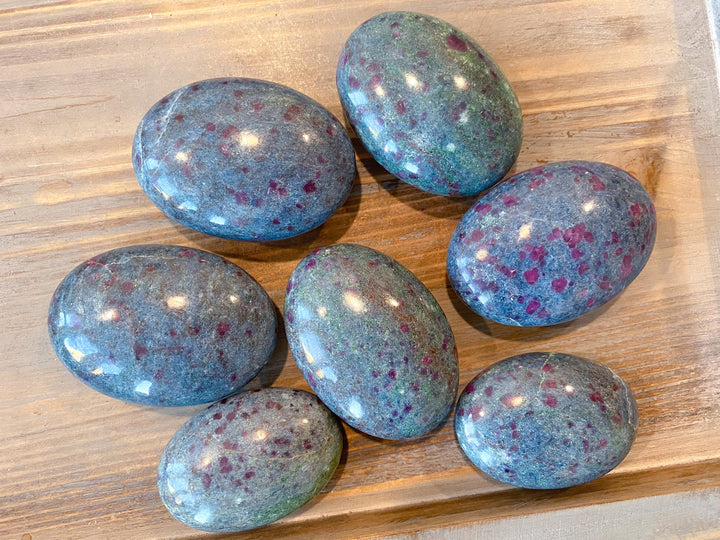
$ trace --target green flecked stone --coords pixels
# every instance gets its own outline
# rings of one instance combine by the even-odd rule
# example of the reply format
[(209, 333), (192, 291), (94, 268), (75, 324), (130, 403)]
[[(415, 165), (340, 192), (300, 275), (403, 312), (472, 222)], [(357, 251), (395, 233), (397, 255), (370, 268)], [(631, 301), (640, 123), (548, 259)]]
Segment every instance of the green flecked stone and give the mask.
[(337, 244), (315, 250), (299, 263), (289, 280), (285, 302), (285, 320), (288, 342), (296, 362), (311, 387), (329, 408), (354, 428), (376, 437), (395, 440), (418, 437), (437, 427), (446, 417), (453, 405), (458, 388), (458, 362), (454, 336), (444, 313), (430, 291), (406, 268), (390, 257), (373, 249), (353, 244)]
[(343, 438), (339, 422), (316, 396), (300, 390), (281, 388), (268, 388), (238, 394), (216, 403), (184, 424), (171, 439), (162, 455), (158, 471), (158, 486), (161, 498), (172, 515), (186, 525), (209, 532), (235, 532), (257, 528), (277, 520), (300, 508), (317, 494), (328, 482), (339, 462), (343, 446)]
[(508, 81), (490, 56), (466, 34), (440, 19), (412, 12), (386, 12), (371, 18), (353, 32), (342, 50), (337, 69), (336, 82), (343, 108), (355, 131), (373, 157), (391, 173), (406, 182), (430, 193), (454, 196), (474, 195), (492, 186), (506, 174), (518, 156), (522, 138), (522, 118), (518, 100)]

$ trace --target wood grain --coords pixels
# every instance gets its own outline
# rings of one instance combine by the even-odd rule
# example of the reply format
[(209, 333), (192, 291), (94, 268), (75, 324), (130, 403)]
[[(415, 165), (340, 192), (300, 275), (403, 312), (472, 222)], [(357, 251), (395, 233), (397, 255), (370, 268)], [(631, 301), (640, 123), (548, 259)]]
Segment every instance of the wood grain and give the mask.
[[(583, 513), (573, 510), (612, 502), (619, 511), (605, 518), (609, 537), (640, 537), (633, 511), (648, 502), (660, 513), (680, 511), (675, 529), (647, 531), (651, 537), (718, 533), (720, 505), (720, 269), (719, 104), (707, 13), (701, 0), (565, 0), (329, 1), (238, 1), (0, 0), (0, 281), (0, 303), (3, 313), (0, 408), (3, 460), (0, 469), (0, 536), (10, 538), (193, 538), (205, 535), (175, 522), (162, 505), (155, 487), (157, 462), (164, 445), (178, 427), (200, 408), (161, 410), (122, 403), (93, 392), (70, 375), (54, 356), (46, 332), (46, 310), (55, 285), (79, 262), (110, 248), (145, 242), (181, 244), (220, 253), (248, 270), (282, 309), (284, 286), (295, 264), (313, 248), (340, 241), (361, 243), (389, 254), (413, 271), (433, 292), (447, 314), (458, 341), (462, 385), (482, 368), (509, 355), (544, 350), (572, 353), (606, 363), (629, 382), (639, 403), (641, 420), (638, 438), (627, 459), (606, 477), (589, 484), (555, 492), (532, 492), (501, 485), (474, 469), (458, 449), (450, 418), (440, 429), (414, 442), (376, 441), (347, 427), (347, 453), (331, 482), (316, 500), (279, 523), (236, 538), (357, 538), (388, 535), (428, 537), (459, 537), (459, 530), (509, 532), (536, 514), (548, 513), (524, 538), (546, 538), (560, 529), (580, 531)], [(518, 94), (525, 120), (524, 144), (514, 171), (561, 159), (593, 159), (615, 164), (637, 176), (649, 191), (658, 210), (659, 232), (654, 253), (641, 275), (616, 301), (572, 323), (541, 329), (508, 328), (479, 318), (464, 306), (447, 283), (444, 253), (455, 225), (473, 201), (435, 197), (400, 183), (380, 168), (355, 139), (359, 176), (349, 201), (324, 226), (299, 238), (268, 244), (241, 243), (205, 236), (170, 222), (145, 196), (134, 177), (130, 157), (132, 136), (141, 116), (161, 96), (192, 81), (230, 75), (256, 77), (290, 85), (342, 116), (334, 83), (335, 63), (344, 40), (357, 25), (380, 11), (408, 8), (441, 17), (475, 37), (500, 65)], [(308, 388), (282, 339), (272, 360), (254, 384)], [(686, 512), (687, 500), (700, 501), (711, 516), (702, 527)]]

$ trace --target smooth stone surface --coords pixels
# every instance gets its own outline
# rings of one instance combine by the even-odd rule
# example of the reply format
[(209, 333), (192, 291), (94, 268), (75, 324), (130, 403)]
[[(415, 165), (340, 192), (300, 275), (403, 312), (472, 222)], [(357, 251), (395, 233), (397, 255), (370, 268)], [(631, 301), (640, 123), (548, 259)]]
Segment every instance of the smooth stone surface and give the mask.
[(311, 499), (325, 486), (339, 463), (343, 446), (343, 439), (339, 422), (316, 396), (300, 390), (280, 388), (267, 388), (234, 395), (215, 404), (192, 418), (177, 431), (164, 450), (158, 469), (158, 489), (163, 502), (174, 517), (186, 525), (209, 532), (232, 532), (252, 529), (272, 522), (298, 509)]
[(238, 390), (253, 378), (270, 357), (275, 346), (276, 324), (274, 306), (263, 288), (241, 268), (219, 256), (192, 248), (164, 245), (136, 245), (108, 251), (81, 264), (66, 276), (57, 288), (50, 304), (48, 323), (52, 345), (63, 364), (76, 376), (92, 388), (112, 397), (141, 404), (159, 406), (186, 406), (214, 401)]
[(535, 489), (549, 489), (569, 487), (596, 479), (616, 467), (627, 455), (635, 438), (638, 424), (637, 405), (630, 389), (624, 381), (611, 370), (597, 363), (570, 355), (555, 353), (530, 353), (506, 359), (487, 368), (469, 383), (458, 401), (455, 418), (455, 429), (458, 440), (467, 457), (486, 474), (502, 482), (521, 487)]
[(406, 439), (422, 435), (439, 425), (452, 408), (458, 387), (458, 363), (454, 337), (444, 313), (428, 289), (408, 270), (392, 258), (370, 248), (351, 244), (338, 244), (316, 250), (299, 263), (288, 282), (285, 304), (285, 324), (288, 341), (296, 362), (309, 384), (327, 406), (353, 427), (373, 436), (386, 439)]
[(450, 281), (462, 299), (476, 312), (484, 317), (507, 325), (540, 326), (566, 322), (601, 306), (625, 289), (640, 272), (648, 260), (654, 244), (656, 232), (655, 210), (649, 195), (637, 180), (621, 169), (602, 163), (582, 161), (553, 163), (517, 174), (502, 183), (480, 198), (461, 220), (452, 236), (447, 253), (447, 265)]
[(338, 64), (336, 82), (343, 108), (355, 131), (373, 157), (388, 171), (407, 183), (434, 194), (457, 196), (474, 195), (490, 187), (504, 176), (518, 156), (522, 138), (522, 117), (517, 98), (504, 75), (488, 54), (467, 35), (442, 20), (413, 12), (387, 12), (371, 18), (355, 30), (344, 45)]
[(288, 238), (310, 230), (325, 222), (344, 202), (349, 194), (355, 175), (355, 159), (353, 147), (343, 126), (329, 111), (310, 98), (285, 86), (260, 80), (233, 78), (200, 81), (174, 91), (153, 106), (140, 123), (133, 144), (133, 164), (140, 184), (152, 201), (169, 217), (186, 226), (208, 234), (231, 239), (264, 241)]

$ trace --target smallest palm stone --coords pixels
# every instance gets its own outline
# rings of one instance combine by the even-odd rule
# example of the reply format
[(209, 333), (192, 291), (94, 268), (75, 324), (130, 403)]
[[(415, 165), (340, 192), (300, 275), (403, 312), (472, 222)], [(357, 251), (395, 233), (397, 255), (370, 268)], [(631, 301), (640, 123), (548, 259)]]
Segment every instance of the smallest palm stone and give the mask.
[(343, 445), (343, 439), (339, 423), (329, 410), (312, 394), (299, 390), (283, 388), (267, 388), (238, 394), (214, 404), (185, 423), (172, 438), (163, 452), (158, 471), (158, 488), (164, 504), (176, 519), (194, 528), (211, 532), (235, 532), (257, 528), (279, 519), (298, 509), (315, 496), (328, 482), (339, 462)]
[(458, 401), (455, 419), (455, 428), (458, 441), (468, 458), (485, 473), (499, 481), (524, 488), (539, 489), (563, 488), (584, 483), (600, 477), (616, 467), (627, 455), (635, 438), (638, 422), (637, 406), (629, 386), (611, 370), (597, 363), (570, 355), (557, 353), (530, 353), (509, 358), (490, 366), (469, 383)]

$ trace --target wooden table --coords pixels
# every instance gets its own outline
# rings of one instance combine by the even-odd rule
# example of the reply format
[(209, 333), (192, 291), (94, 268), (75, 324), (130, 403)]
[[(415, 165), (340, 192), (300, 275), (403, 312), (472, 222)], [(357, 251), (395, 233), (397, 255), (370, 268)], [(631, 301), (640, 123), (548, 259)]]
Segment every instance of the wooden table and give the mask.
[[(75, 265), (107, 249), (144, 242), (181, 244), (216, 252), (235, 261), (258, 279), (281, 308), (286, 281), (298, 260), (314, 248), (336, 242), (357, 242), (390, 254), (414, 272), (435, 293), (458, 338), (462, 386), (485, 366), (514, 354), (544, 350), (572, 353), (606, 363), (630, 383), (640, 407), (640, 435), (626, 460), (607, 476), (589, 484), (555, 492), (524, 491), (497, 483), (470, 466), (455, 441), (451, 418), (440, 431), (412, 442), (377, 442), (347, 427), (347, 454), (326, 489), (309, 505), (279, 523), (237, 538), (355, 538), (379, 535), (420, 538), (583, 538), (720, 537), (720, 155), (718, 82), (706, 7), (702, 0), (590, 0), (302, 1), (0, 0), (0, 220), (2, 333), (0, 412), (0, 536), (8, 538), (192, 538), (204, 535), (171, 519), (156, 491), (156, 467), (162, 449), (175, 430), (201, 407), (167, 410), (123, 403), (93, 392), (64, 369), (52, 351), (46, 331), (46, 309), (55, 286)], [(375, 163), (357, 140), (359, 179), (348, 202), (322, 227), (297, 239), (262, 245), (212, 238), (172, 223), (145, 197), (134, 176), (130, 157), (133, 132), (147, 108), (166, 93), (195, 80), (232, 75), (267, 79), (297, 88), (341, 116), (334, 80), (336, 61), (344, 40), (360, 22), (389, 9), (410, 9), (441, 17), (473, 36), (497, 60), (518, 94), (525, 118), (524, 144), (514, 172), (563, 158), (601, 160), (627, 169), (647, 187), (658, 209), (659, 235), (652, 257), (638, 279), (613, 303), (566, 325), (521, 330), (484, 321), (465, 307), (446, 282), (445, 251), (455, 225), (472, 202), (433, 196), (397, 182)], [(259, 384), (308, 388), (282, 339)]]

